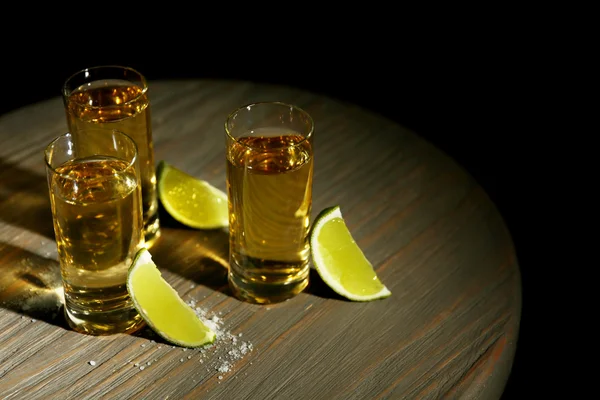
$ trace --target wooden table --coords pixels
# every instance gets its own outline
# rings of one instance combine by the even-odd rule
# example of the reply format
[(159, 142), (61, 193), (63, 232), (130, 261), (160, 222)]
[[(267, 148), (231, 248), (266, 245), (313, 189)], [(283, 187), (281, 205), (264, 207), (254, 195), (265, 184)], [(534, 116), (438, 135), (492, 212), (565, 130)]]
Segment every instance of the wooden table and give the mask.
[(391, 121), (347, 103), (290, 88), (241, 82), (189, 80), (150, 82), (156, 161), (163, 160), (225, 191), (224, 120), (233, 108), (252, 101), (281, 100), (306, 108), (316, 122), (313, 216), (325, 207), (338, 204), (352, 234), (393, 294), (387, 299), (364, 303), (351, 302), (338, 297), (312, 272), (310, 288), (290, 301), (268, 306), (245, 304), (230, 296), (226, 280), (228, 244), (226, 232), (193, 230), (177, 224), (162, 210), (163, 238), (151, 251), (157, 265), (182, 298), (219, 324), (219, 338), (212, 348), (186, 350), (163, 343), (147, 329), (137, 335), (88, 336), (66, 329), (61, 309), (60, 280), (42, 152), (49, 140), (66, 130), (66, 120), (59, 97), (0, 115), (0, 399), (200, 399), (382, 399), (499, 398), (509, 375), (515, 351), (521, 311), (521, 280), (512, 240), (499, 213), (481, 187), (452, 160), (423, 139)]

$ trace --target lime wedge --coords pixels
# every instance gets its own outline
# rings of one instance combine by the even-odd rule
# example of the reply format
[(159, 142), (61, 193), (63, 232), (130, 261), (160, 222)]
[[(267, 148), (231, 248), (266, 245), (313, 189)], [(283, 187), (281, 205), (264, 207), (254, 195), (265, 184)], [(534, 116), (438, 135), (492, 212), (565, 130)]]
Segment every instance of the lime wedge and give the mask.
[(322, 210), (315, 219), (309, 238), (313, 263), (320, 276), (327, 285), (337, 293), (346, 298), (355, 301), (369, 301), (388, 297), (392, 294), (385, 285), (381, 282), (371, 264), (353, 238), (346, 225), (338, 205)]
[(127, 290), (136, 309), (149, 326), (160, 336), (167, 341), (180, 346), (193, 348), (213, 343), (217, 335), (199, 317), (192, 308), (181, 299), (176, 290), (165, 281), (156, 265), (153, 261), (150, 253), (145, 247), (138, 251), (128, 272), (127, 281)]
[(200, 229), (213, 229), (228, 227), (228, 213), (227, 194), (205, 181), (190, 175), (180, 170), (164, 161), (160, 161), (157, 169), (158, 195), (161, 202), (168, 213), (177, 221), (189, 227)]

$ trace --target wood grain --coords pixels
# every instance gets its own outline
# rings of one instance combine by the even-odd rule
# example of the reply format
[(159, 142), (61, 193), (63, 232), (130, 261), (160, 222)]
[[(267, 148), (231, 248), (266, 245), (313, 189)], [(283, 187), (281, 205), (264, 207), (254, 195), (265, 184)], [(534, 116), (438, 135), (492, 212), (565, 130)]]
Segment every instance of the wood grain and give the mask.
[(177, 224), (161, 209), (163, 238), (151, 251), (164, 276), (186, 301), (191, 301), (208, 318), (218, 318), (220, 336), (213, 348), (186, 350), (166, 344), (146, 329), (139, 334), (96, 337), (75, 333), (65, 327), (61, 306), (60, 275), (48, 199), (42, 152), (47, 142), (67, 129), (61, 101), (59, 97), (0, 116), (0, 398), (5, 399), (364, 399), (499, 399), (511, 369), (517, 340), (521, 307), (520, 273), (511, 238), (498, 211), (479, 185), (451, 159), (415, 134), (382, 117), (349, 104), (288, 87), (230, 81), (150, 81), (155, 156), (225, 191), (224, 122), (228, 113), (241, 104), (275, 99), (300, 105), (312, 115), (316, 123), (313, 216), (325, 207), (338, 204), (354, 237), (393, 294), (390, 298), (366, 303), (349, 302), (337, 296), (312, 271), (310, 287), (294, 299), (273, 306), (244, 304), (231, 296), (226, 281), (228, 243), (226, 232), (193, 230)]

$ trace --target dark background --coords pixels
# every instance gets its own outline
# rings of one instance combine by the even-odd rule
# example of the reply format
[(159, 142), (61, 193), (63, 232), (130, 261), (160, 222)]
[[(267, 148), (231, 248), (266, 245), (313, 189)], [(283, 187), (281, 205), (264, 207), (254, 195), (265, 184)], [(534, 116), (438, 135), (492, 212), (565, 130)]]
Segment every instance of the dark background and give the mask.
[[(407, 15), (391, 21), (370, 18), (370, 27), (365, 25), (368, 15), (360, 19), (336, 16), (346, 22), (341, 26), (328, 21), (316, 25), (308, 18), (291, 30), (285, 23), (257, 31), (257, 24), (247, 24), (233, 32), (228, 31), (225, 19), (221, 28), (200, 27), (200, 22), (184, 30), (177, 21), (165, 16), (171, 27), (153, 26), (152, 35), (143, 30), (112, 34), (99, 24), (88, 22), (76, 37), (70, 29), (53, 26), (29, 36), (21, 36), (16, 30), (7, 33), (1, 60), (2, 91), (0, 115), (32, 103), (59, 96), (62, 83), (73, 72), (95, 65), (117, 64), (135, 67), (150, 80), (189, 78), (241, 79), (289, 85), (357, 104), (394, 120), (425, 138), (450, 155), (473, 175), (489, 194), (503, 216), (514, 240), (523, 281), (523, 304), (521, 329), (513, 371), (506, 390), (506, 399), (518, 398), (523, 389), (536, 386), (531, 372), (539, 367), (535, 358), (539, 351), (539, 293), (543, 285), (537, 278), (543, 267), (530, 239), (537, 236), (538, 189), (534, 179), (538, 173), (536, 146), (540, 135), (525, 119), (530, 114), (537, 77), (527, 39), (514, 36), (515, 20), (503, 21), (482, 17), (477, 24), (459, 22), (441, 25), (435, 23), (444, 17), (442, 9), (439, 19), (422, 25), (402, 25), (410, 19)], [(211, 14), (203, 19), (204, 24), (224, 16)], [(110, 23), (117, 27), (125, 21), (114, 19)], [(379, 9), (380, 15), (392, 11)]]

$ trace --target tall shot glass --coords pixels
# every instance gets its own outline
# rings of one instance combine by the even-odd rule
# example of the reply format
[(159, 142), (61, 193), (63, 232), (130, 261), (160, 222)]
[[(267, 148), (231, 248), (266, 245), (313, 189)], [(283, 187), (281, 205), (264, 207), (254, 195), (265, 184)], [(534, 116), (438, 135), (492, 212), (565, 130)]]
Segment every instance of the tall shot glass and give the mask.
[(144, 222), (144, 234), (147, 247), (151, 247), (160, 235), (160, 224), (158, 212), (158, 203), (151, 122), (150, 105), (147, 80), (141, 73), (129, 67), (117, 66), (98, 66), (77, 72), (68, 78), (62, 87), (62, 92), (69, 131), (74, 132), (84, 129), (98, 127), (118, 130), (130, 136), (137, 143), (140, 168)]
[(312, 202), (313, 156), (313, 142), (314, 124), (310, 115), (296, 106), (279, 102), (262, 102), (241, 106), (228, 116), (225, 123), (227, 171), (227, 185), (229, 209), (229, 234), (230, 248), (228, 282), (234, 295), (244, 301), (261, 304), (280, 302), (291, 298), (303, 291), (309, 283), (309, 250), (308, 235)]
[(126, 289), (127, 272), (137, 251), (144, 246), (141, 190), (139, 172), (137, 146), (131, 138), (119, 131), (94, 128), (65, 133), (54, 139), (45, 150), (45, 160), (53, 221), (64, 291), (64, 308), (66, 320), (71, 328), (80, 332), (95, 335), (133, 332), (145, 326), (143, 320), (135, 309)]

